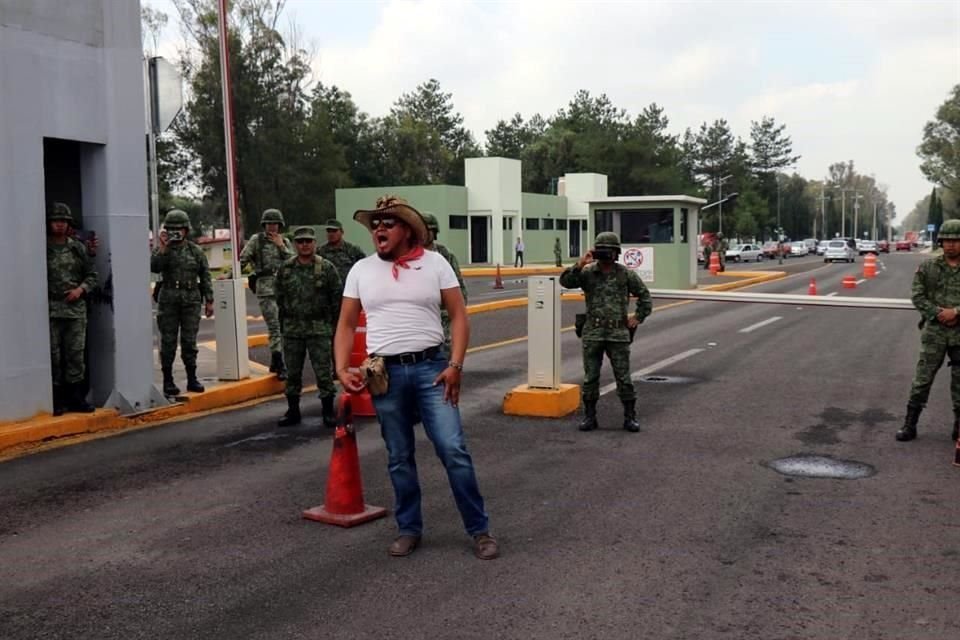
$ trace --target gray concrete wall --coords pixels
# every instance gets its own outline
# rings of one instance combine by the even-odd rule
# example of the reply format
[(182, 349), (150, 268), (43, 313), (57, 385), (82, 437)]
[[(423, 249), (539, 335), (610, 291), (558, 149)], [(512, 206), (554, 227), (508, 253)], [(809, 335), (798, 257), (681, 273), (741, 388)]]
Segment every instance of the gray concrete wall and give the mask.
[(97, 265), (103, 283), (112, 275), (113, 305), (95, 305), (91, 330), (91, 371), (95, 401), (130, 410), (148, 408), (152, 392), (151, 313), (148, 296), (147, 214), (142, 61), (138, 0), (0, 0), (0, 217), (7, 242), (0, 256), (0, 300), (0, 421), (27, 417), (52, 408), (46, 292), (43, 138), (50, 137), (83, 142), (81, 177), (85, 228), (95, 230), (101, 239)]

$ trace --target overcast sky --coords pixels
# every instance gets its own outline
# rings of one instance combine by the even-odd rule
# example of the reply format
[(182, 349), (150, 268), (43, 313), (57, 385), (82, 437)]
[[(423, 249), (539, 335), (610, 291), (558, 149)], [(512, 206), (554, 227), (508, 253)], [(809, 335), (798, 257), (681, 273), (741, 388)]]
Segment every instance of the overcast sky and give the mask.
[[(857, 170), (885, 184), (901, 220), (932, 187), (919, 171), (916, 153), (923, 127), (960, 79), (960, 2), (939, 0), (904, 2), (569, 2), (557, 0), (507, 2), (312, 0), (288, 0), (286, 18), (294, 19), (315, 53), (315, 79), (350, 91), (360, 108), (374, 116), (384, 115), (398, 96), (431, 77), (439, 80), (481, 145), (485, 142), (484, 131), (516, 113), (552, 115), (580, 89), (607, 94), (615, 105), (634, 115), (653, 101), (664, 107), (674, 133), (723, 117), (737, 135), (748, 141), (750, 122), (767, 115), (786, 125), (800, 159), (795, 169), (808, 179), (821, 179), (832, 162), (854, 160)], [(180, 39), (171, 0), (142, 0), (171, 16), (160, 54), (171, 55)]]

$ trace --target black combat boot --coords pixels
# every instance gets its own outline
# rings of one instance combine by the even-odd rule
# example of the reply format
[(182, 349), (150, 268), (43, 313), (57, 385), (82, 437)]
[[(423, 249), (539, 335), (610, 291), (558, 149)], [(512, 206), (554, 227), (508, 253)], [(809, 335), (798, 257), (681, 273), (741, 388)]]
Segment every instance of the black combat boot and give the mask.
[(191, 367), (187, 367), (186, 370), (188, 378), (186, 389), (191, 392), (200, 393), (204, 392), (205, 390), (204, 386), (199, 382), (196, 376), (196, 366)]
[(917, 434), (917, 424), (922, 408), (918, 406), (908, 404), (904, 423), (900, 430), (898, 430), (895, 436), (896, 440), (901, 442), (910, 441), (916, 438)]
[(282, 353), (280, 352), (273, 352), (271, 356), (271, 362), (270, 371), (276, 374), (278, 381), (285, 381), (287, 377), (287, 373)]
[(297, 425), (301, 422), (301, 416), (299, 404), (301, 396), (287, 395), (288, 409), (284, 415), (283, 419), (278, 422), (278, 426), (283, 427), (287, 427)]
[(597, 429), (598, 425), (596, 413), (597, 400), (592, 401), (584, 401), (584, 417), (577, 428), (581, 431), (589, 431)]
[(86, 401), (82, 383), (74, 383), (66, 385), (66, 410), (70, 412), (85, 413), (91, 413), (95, 411), (95, 407)]
[(322, 417), (325, 428), (333, 428), (337, 426), (337, 419), (334, 408), (335, 404), (335, 397), (333, 395), (321, 398), (322, 404)]
[(65, 410), (64, 394), (62, 386), (54, 384), (53, 387), (53, 416), (62, 416)]
[(162, 367), (163, 383), (163, 392), (165, 396), (170, 397), (179, 395), (181, 391), (176, 385), (173, 380), (172, 370), (172, 366), (165, 367)]
[(630, 432), (637, 432), (641, 429), (637, 420), (636, 421), (635, 401), (628, 401), (623, 403), (624, 409), (624, 417), (623, 428)]

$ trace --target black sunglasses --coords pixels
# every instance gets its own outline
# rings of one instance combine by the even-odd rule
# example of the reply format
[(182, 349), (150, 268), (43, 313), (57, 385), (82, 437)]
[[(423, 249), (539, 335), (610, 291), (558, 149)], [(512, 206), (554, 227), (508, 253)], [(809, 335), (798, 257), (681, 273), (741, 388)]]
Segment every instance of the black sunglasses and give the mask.
[(371, 218), (370, 223), (370, 228), (376, 230), (381, 224), (387, 229), (393, 229), (399, 222), (398, 218), (390, 217), (385, 217), (383, 218)]
[(295, 243), (299, 244), (303, 244), (312, 242), (315, 240), (308, 238), (298, 238), (300, 239), (295, 239)]

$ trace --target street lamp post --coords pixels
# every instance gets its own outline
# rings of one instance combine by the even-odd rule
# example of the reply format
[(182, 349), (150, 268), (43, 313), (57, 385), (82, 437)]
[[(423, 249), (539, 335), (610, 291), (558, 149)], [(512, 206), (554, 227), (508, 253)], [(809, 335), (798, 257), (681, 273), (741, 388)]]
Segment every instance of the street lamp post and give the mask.
[(722, 223), (722, 204), (724, 200), (722, 192), (722, 187), (725, 182), (733, 177), (732, 173), (722, 177), (721, 177), (719, 181), (719, 196), (718, 201), (719, 205), (718, 212), (719, 219), (718, 230), (719, 234), (723, 232)]

